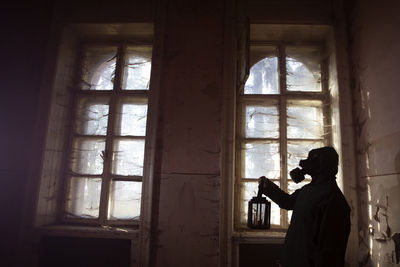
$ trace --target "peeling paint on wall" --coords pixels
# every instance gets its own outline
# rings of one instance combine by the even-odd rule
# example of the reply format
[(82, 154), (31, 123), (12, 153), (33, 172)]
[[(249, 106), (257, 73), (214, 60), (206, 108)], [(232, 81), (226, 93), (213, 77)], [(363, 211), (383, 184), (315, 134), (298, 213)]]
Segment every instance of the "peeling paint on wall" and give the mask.
[(400, 52), (392, 47), (400, 45), (400, 37), (394, 33), (400, 25), (400, 19), (395, 10), (399, 10), (400, 3), (396, 1), (385, 0), (378, 5), (372, 0), (354, 1), (352, 5), (352, 12), (349, 16), (350, 29), (349, 34), (353, 81), (352, 85), (353, 93), (355, 127), (357, 146), (359, 217), (359, 266), (398, 266), (400, 256), (399, 246), (400, 220), (400, 169), (399, 165), (400, 143), (400, 123), (398, 116), (400, 109), (398, 102), (400, 95), (398, 88), (400, 78), (394, 71), (397, 67), (400, 60)]

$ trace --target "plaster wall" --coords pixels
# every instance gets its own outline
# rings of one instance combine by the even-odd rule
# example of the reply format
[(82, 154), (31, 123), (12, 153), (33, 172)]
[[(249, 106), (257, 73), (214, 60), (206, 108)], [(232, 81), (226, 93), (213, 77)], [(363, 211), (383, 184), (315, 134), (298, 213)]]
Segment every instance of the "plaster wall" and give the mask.
[(357, 149), (358, 172), (359, 214), (359, 236), (360, 244), (359, 261), (362, 266), (396, 266), (400, 265), (399, 235), (400, 231), (400, 184), (400, 122), (399, 118), (400, 110), (399, 99), (400, 99), (398, 67), (400, 60), (400, 54), (398, 48), (400, 44), (400, 37), (397, 33), (400, 25), (400, 17), (398, 13), (400, 9), (399, 1), (384, 0), (379, 2), (373, 1), (357, 1), (350, 17), (351, 28), (350, 33), (353, 73), (354, 106)]
[(166, 7), (167, 14), (164, 37), (164, 54), (161, 68), (160, 89), (159, 131), (157, 134), (162, 143), (157, 149), (161, 156), (160, 169), (156, 170), (160, 186), (157, 214), (157, 231), (152, 249), (154, 266), (217, 266), (219, 258), (218, 245), (220, 190), (221, 176), (220, 171), (221, 99), (222, 95), (223, 43), (223, 1), (203, 1), (199, 2), (169, 1)]

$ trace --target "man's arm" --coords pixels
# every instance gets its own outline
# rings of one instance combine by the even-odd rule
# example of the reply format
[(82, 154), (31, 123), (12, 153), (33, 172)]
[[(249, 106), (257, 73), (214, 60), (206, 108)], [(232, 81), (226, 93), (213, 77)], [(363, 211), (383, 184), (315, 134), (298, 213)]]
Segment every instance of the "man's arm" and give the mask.
[(296, 198), (299, 193), (301, 189), (297, 190), (292, 194), (288, 194), (282, 190), (275, 184), (272, 182), (267, 178), (263, 176), (259, 178), (259, 190), (273, 201), (279, 205), (279, 207), (288, 210), (293, 210)]

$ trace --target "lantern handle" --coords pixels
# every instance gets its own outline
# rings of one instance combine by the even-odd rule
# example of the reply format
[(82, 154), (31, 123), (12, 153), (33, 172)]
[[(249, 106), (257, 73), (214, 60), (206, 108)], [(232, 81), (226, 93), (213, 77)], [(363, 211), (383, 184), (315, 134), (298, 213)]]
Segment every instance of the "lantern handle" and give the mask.
[(260, 188), (261, 186), (262, 185), (258, 185), (258, 189), (257, 198), (262, 198), (262, 193), (260, 189), (262, 188)]

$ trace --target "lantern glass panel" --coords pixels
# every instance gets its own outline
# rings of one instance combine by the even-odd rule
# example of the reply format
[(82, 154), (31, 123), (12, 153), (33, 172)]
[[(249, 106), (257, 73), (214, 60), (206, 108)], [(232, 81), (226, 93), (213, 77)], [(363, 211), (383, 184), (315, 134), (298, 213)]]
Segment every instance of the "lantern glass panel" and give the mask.
[[(254, 182), (245, 182), (243, 185), (244, 192), (243, 203), (242, 201), (241, 223), (245, 224), (247, 223), (248, 213), (248, 203), (253, 197), (257, 196), (258, 188), (258, 183)], [(267, 200), (271, 202), (271, 211), (270, 220), (271, 226), (273, 225), (277, 226), (280, 225), (280, 219), (281, 215), (279, 206), (274, 202), (272, 202), (268, 197)], [(280, 185), (279, 181), (274, 181), (275, 184)]]

